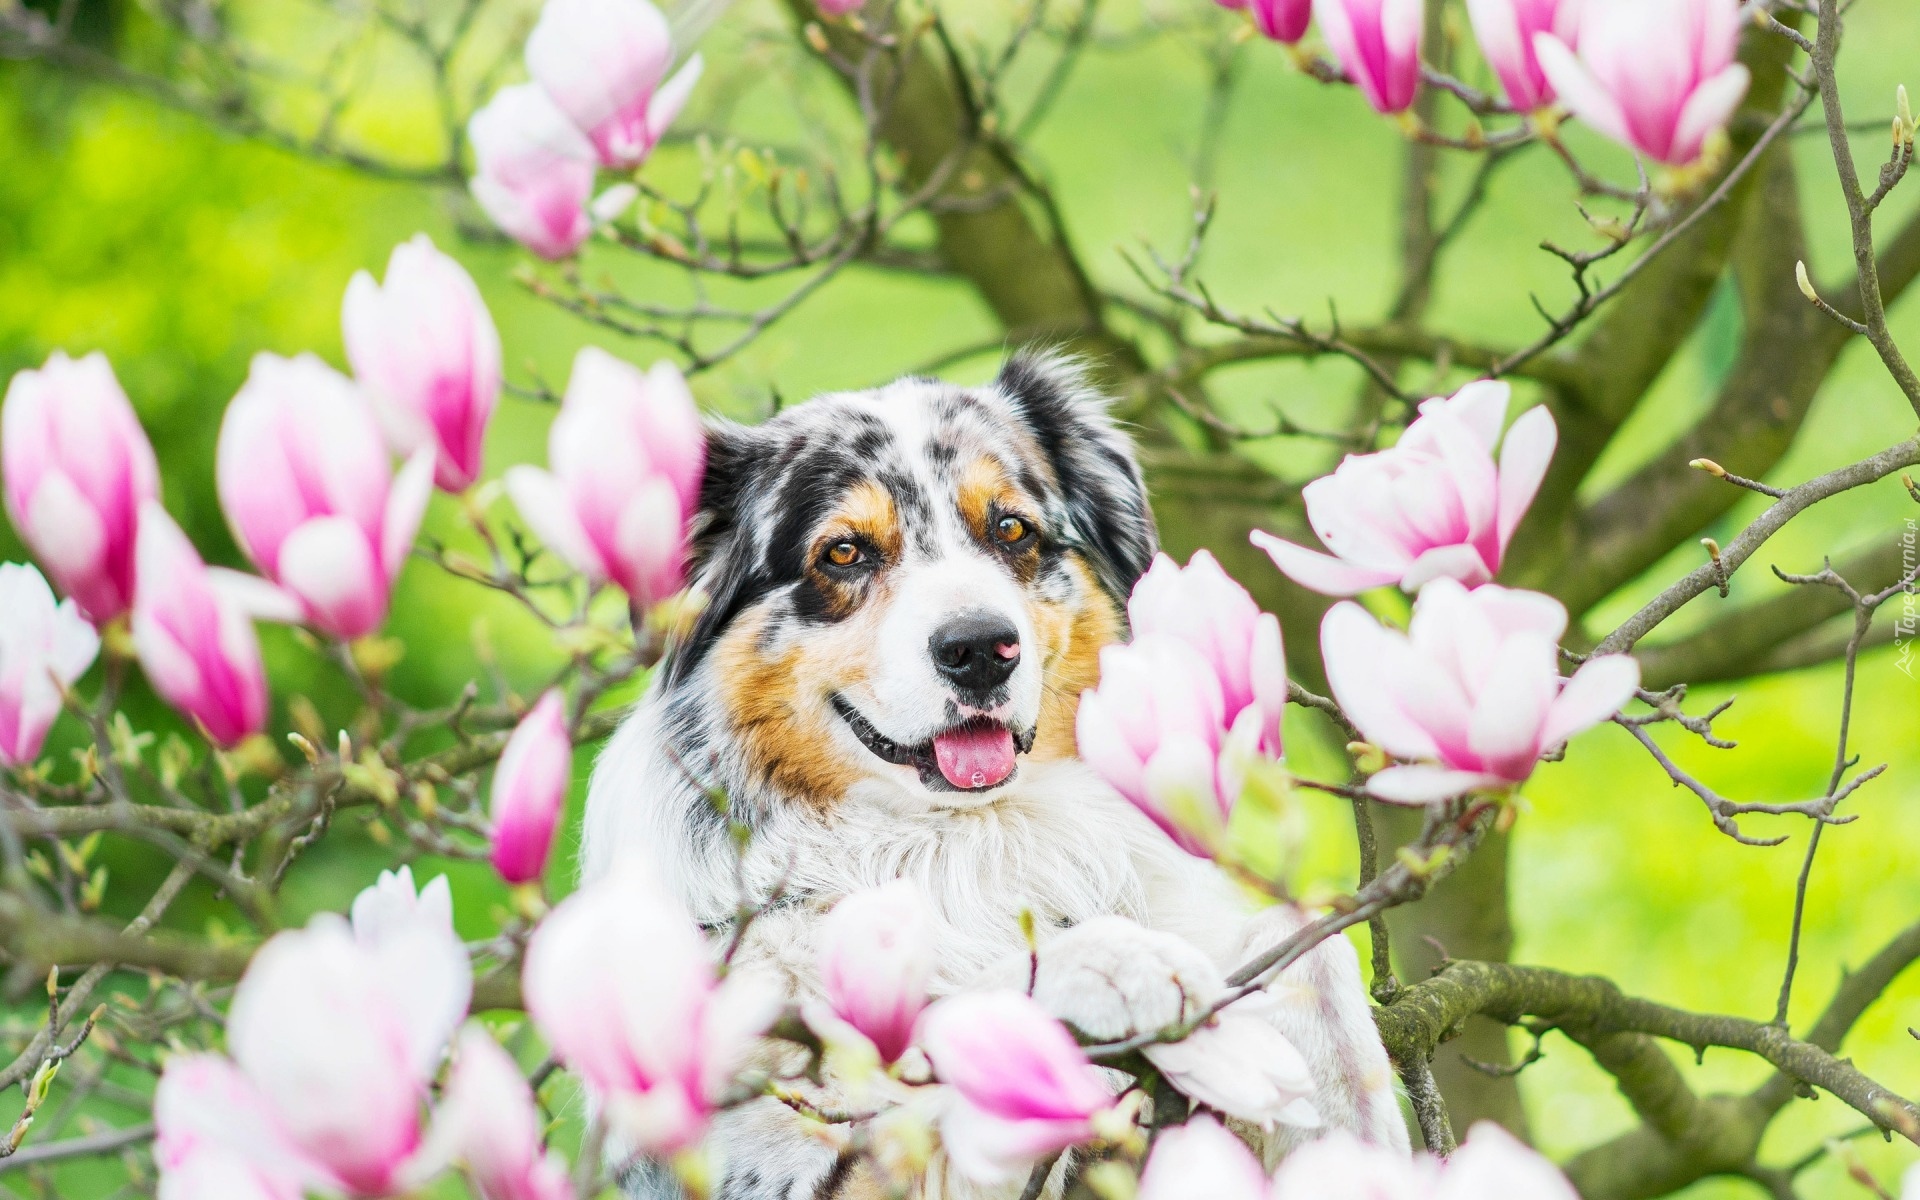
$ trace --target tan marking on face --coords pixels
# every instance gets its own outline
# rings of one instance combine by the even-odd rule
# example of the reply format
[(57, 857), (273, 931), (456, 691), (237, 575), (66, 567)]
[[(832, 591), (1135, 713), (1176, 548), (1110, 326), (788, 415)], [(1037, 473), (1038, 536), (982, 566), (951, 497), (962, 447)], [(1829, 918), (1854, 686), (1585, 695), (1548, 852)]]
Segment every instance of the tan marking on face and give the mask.
[[(863, 481), (851, 488), (822, 526), (809, 549), (808, 571), (815, 585), (829, 598), (829, 613), (838, 621), (854, 613), (872, 589), (874, 570), (899, 561), (905, 544), (892, 494), (875, 482)], [(843, 541), (854, 541), (869, 558), (877, 556), (880, 561), (848, 574), (838, 574), (821, 565), (830, 548)]]
[(999, 462), (990, 457), (981, 456), (972, 460), (959, 474), (956, 489), (956, 502), (960, 515), (975, 538), (984, 541), (989, 537), (988, 518), (997, 506), (1004, 507), (1016, 493)]
[(1010, 480), (1001, 464), (991, 456), (981, 456), (971, 461), (960, 473), (956, 488), (956, 505), (963, 520), (976, 541), (1008, 556), (1016, 576), (1022, 584), (1030, 584), (1039, 570), (1039, 539), (1031, 540), (1024, 551), (1010, 552), (997, 539), (995, 526), (1002, 515), (1018, 516), (1030, 530), (1044, 534), (1031, 516), (1038, 506)]
[(1123, 625), (1119, 607), (1096, 582), (1092, 572), (1076, 553), (1066, 559), (1078, 585), (1076, 599), (1065, 602), (1033, 602), (1031, 610), (1043, 654), (1043, 695), (1031, 757), (1037, 761), (1051, 761), (1076, 757), (1075, 717), (1081, 693), (1098, 682), (1100, 649), (1121, 639)]
[[(750, 613), (737, 620), (716, 645), (715, 652), (723, 702), (752, 781), (823, 812), (835, 805), (861, 776), (860, 768), (850, 760), (833, 724), (840, 720), (826, 699), (834, 692), (864, 679), (865, 661), (856, 655), (835, 663), (824, 641), (838, 647), (840, 638), (811, 638), (772, 651), (762, 646), (765, 613)], [(828, 677), (822, 663), (834, 663), (834, 676)]]

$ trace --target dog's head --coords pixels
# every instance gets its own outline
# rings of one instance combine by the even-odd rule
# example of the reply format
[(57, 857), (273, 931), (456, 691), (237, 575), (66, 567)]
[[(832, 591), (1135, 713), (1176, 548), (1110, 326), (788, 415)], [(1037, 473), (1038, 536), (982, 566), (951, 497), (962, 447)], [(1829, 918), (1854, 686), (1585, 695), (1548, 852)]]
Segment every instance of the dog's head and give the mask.
[(693, 575), (707, 605), (664, 667), (679, 736), (734, 768), (726, 773), (763, 796), (825, 808), (857, 790), (909, 805), (959, 807), (985, 802), (1017, 777), (1022, 761), (1070, 757), (1077, 696), (1096, 681), (1098, 650), (1124, 633), (1124, 600), (1156, 548), (1154, 527), (1131, 447), (1070, 361), (1020, 355), (988, 387), (967, 389), (913, 377), (873, 391), (822, 396), (755, 427), (720, 424), (710, 430), (708, 468), (695, 535)]

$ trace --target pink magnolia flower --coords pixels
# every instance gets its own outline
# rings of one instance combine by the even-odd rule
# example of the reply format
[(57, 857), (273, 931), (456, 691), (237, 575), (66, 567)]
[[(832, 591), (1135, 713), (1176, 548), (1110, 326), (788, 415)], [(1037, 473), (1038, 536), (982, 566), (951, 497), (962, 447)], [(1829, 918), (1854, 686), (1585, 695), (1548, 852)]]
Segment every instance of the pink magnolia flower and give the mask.
[(241, 1158), (215, 1150), (188, 1153), (177, 1156), (171, 1165), (164, 1163), (157, 1193), (158, 1200), (304, 1200), (298, 1183), (280, 1177), (269, 1169)]
[(1272, 1181), (1271, 1200), (1431, 1200), (1439, 1173), (1440, 1160), (1422, 1153), (1409, 1158), (1405, 1151), (1364, 1142), (1345, 1130), (1336, 1130), (1290, 1153), (1282, 1162)]
[(478, 1024), (469, 1024), (458, 1036), (453, 1067), (435, 1123), (433, 1137), (446, 1143), (450, 1156), (462, 1162), (481, 1200), (572, 1200), (574, 1192), (561, 1158), (541, 1145), (542, 1122), (530, 1086), (511, 1057)]
[(1606, 0), (1582, 5), (1575, 56), (1572, 44), (1551, 32), (1535, 34), (1534, 45), (1541, 69), (1564, 104), (1603, 135), (1661, 162), (1681, 166), (1699, 158), (1709, 134), (1727, 124), (1744, 97), (1751, 78), (1746, 67), (1734, 61), (1741, 27), (1739, 0)]
[(302, 929), (276, 934), (255, 956), (235, 993), (226, 1031), (232, 1060), (202, 1053), (170, 1060), (156, 1097), (155, 1113), (161, 1165), (184, 1156), (179, 1148), (208, 1144), (311, 1191), (370, 1198), (415, 1188), (445, 1165), (423, 1128), (422, 1109), (449, 1038), (466, 1012), (472, 975), (464, 947), (441, 915), (451, 910), (442, 876), (408, 904), (397, 891), (412, 893), (410, 873), (383, 877), (372, 900), (356, 901), (354, 922), (323, 912)]
[(525, 55), (529, 72), (578, 129), (587, 135), (605, 166), (622, 169), (636, 167), (646, 159), (685, 103), (702, 70), (702, 58), (695, 53), (677, 73), (663, 82), (674, 55), (667, 18), (648, 0), (548, 0), (526, 44)]
[(594, 346), (578, 352), (560, 413), (549, 432), (549, 471), (522, 465), (506, 472), (505, 485), (525, 520), (550, 548), (596, 583), (613, 581), (644, 607), (678, 592), (684, 582), (688, 524), (696, 510), (705, 464), (705, 441), (691, 392), (676, 366), (664, 359), (645, 372)]
[(1233, 729), (1250, 710), (1258, 710), (1246, 719), (1258, 722), (1258, 750), (1275, 757), (1281, 753), (1281, 719), (1287, 695), (1286, 668), (1279, 619), (1260, 610), (1250, 593), (1226, 573), (1209, 551), (1198, 550), (1183, 569), (1165, 554), (1156, 555), (1152, 565), (1136, 584), (1128, 602), (1129, 621), (1135, 637), (1171, 636), (1191, 645), (1210, 666), (1222, 686), (1225, 724)]
[(139, 582), (131, 619), (132, 642), (149, 681), (165, 702), (198, 724), (215, 743), (229, 747), (264, 728), (269, 700), (253, 617), (266, 614), (260, 591), (266, 586), (234, 573), (208, 568), (187, 538), (159, 504), (149, 501), (140, 514), (136, 556)]
[(474, 199), (502, 231), (545, 259), (561, 259), (573, 254), (593, 230), (586, 206), (594, 188), (595, 170), (594, 148), (538, 84), (525, 84), (503, 88), (469, 120), (468, 134), (478, 169), (469, 186)]
[(1312, 18), (1313, 0), (1218, 0), (1222, 7), (1248, 10), (1260, 32), (1271, 40), (1287, 44), (1297, 44), (1304, 36)]
[(352, 382), (308, 353), (291, 360), (264, 353), (255, 356), (248, 378), (223, 418), (217, 449), (216, 476), (221, 503), (237, 540), (250, 559), (272, 580), (298, 601), (305, 620), (333, 637), (356, 638), (377, 629), (386, 616), (392, 585), (408, 555), (431, 491), (434, 452), (422, 447), (393, 480), (379, 425), (367, 400)]
[(454, 259), (437, 251), (424, 233), (394, 248), (383, 286), (364, 270), (353, 275), (344, 296), (342, 325), (346, 351), (358, 382), (375, 405), (394, 448), (407, 457), (426, 446), (436, 450), (435, 483), (445, 491), (460, 493), (480, 475), (486, 429), (500, 392), (501, 344), (495, 325), (471, 277)]
[(1378, 113), (1398, 113), (1411, 106), (1421, 79), (1421, 47), (1424, 25), (1424, 0), (1313, 0), (1313, 11), (1324, 36), (1342, 68)]
[(1534, 46), (1535, 35), (1544, 33), (1553, 35), (1569, 46), (1576, 45), (1581, 0), (1466, 0), (1474, 33), (1483, 55), (1501, 83), (1509, 102), (1518, 110), (1538, 109), (1554, 99), (1554, 92), (1539, 63)]
[(493, 825), (491, 859), (496, 871), (510, 884), (522, 884), (542, 876), (571, 776), (572, 746), (567, 729), (564, 694), (557, 689), (546, 692), (515, 728), (501, 756), (492, 782), (490, 816)]
[(1256, 25), (1268, 39), (1287, 44), (1296, 44), (1304, 37), (1312, 15), (1312, 0), (1248, 0)]
[(1578, 1194), (1556, 1166), (1493, 1122), (1479, 1122), (1469, 1132), (1467, 1139), (1442, 1167), (1439, 1187), (1433, 1192), (1434, 1200), (1483, 1200), (1487, 1197), (1525, 1197), (1529, 1200), (1578, 1200)]
[(1316, 1086), (1307, 1061), (1291, 1041), (1268, 1019), (1278, 1000), (1263, 991), (1239, 1001), (1179, 1042), (1158, 1043), (1145, 1047), (1142, 1052), (1167, 1081), (1184, 1094), (1224, 1114), (1271, 1130), (1277, 1123), (1315, 1129), (1323, 1123), (1312, 1099)]
[(158, 497), (159, 477), (153, 450), (105, 356), (97, 351), (76, 361), (56, 351), (40, 370), (21, 370), (11, 379), (0, 415), (0, 476), (4, 476), (4, 497), (13, 524), (60, 590), (75, 599), (82, 613), (101, 626), (132, 607), (136, 520), (141, 505)]
[(560, 904), (533, 933), (522, 977), (528, 1011), (559, 1057), (582, 1078), (618, 1133), (648, 1153), (668, 1155), (695, 1145), (755, 1041), (778, 1013), (778, 994), (763, 978), (736, 969), (719, 982), (708, 946), (690, 916), (637, 865), (624, 864), (612, 874), (579, 890)]
[(928, 1002), (928, 987), (934, 969), (931, 916), (917, 886), (903, 879), (850, 895), (838, 902), (821, 925), (818, 964), (826, 1001), (833, 1014), (872, 1042), (884, 1064), (896, 1061), (912, 1042), (916, 1021)]
[(1355, 602), (1336, 605), (1322, 622), (1322, 648), (1331, 689), (1350, 720), (1376, 746), (1418, 765), (1388, 767), (1370, 778), (1368, 789), (1382, 800), (1409, 804), (1434, 803), (1472, 790), (1509, 788), (1529, 778), (1542, 753), (1612, 716), (1633, 696), (1639, 680), (1639, 664), (1628, 655), (1590, 658), (1569, 680), (1559, 676), (1557, 646), (1568, 622), (1564, 608), (1549, 596), (1488, 585), (1471, 591), (1444, 577), (1428, 585), (1416, 603), (1407, 635), (1383, 627)]
[(1271, 1184), (1259, 1161), (1241, 1140), (1211, 1117), (1199, 1114), (1184, 1125), (1161, 1131), (1140, 1178), (1138, 1200), (1268, 1200)]
[(1245, 761), (1254, 753), (1266, 719), (1258, 706), (1248, 707), (1231, 729), (1226, 724), (1222, 685), (1205, 659), (1187, 643), (1162, 633), (1102, 649), (1099, 687), (1083, 692), (1075, 723), (1080, 757), (1182, 848), (1204, 858), (1222, 845), (1231, 809), (1239, 794)]
[(995, 1184), (1015, 1177), (1040, 1158), (1100, 1135), (1115, 1114), (1114, 1099), (1103, 1079), (1065, 1029), (1035, 1001), (1022, 993), (1002, 990), (966, 993), (942, 1000), (927, 1012), (920, 1037), (938, 1078), (956, 1093), (941, 1118), (942, 1143), (957, 1171), (979, 1184)]
[(70, 599), (58, 603), (42, 575), (30, 565), (0, 563), (0, 643), (0, 765), (33, 763), (62, 704), (61, 689), (77, 680), (92, 663), (99, 649), (99, 637)]
[(832, 17), (843, 16), (851, 12), (857, 11), (864, 6), (864, 0), (816, 0), (819, 11), (824, 15)]
[(1281, 571), (1305, 587), (1330, 595), (1349, 595), (1391, 583), (1413, 593), (1437, 577), (1450, 577), (1472, 586), (1490, 581), (1498, 573), (1506, 548), (1539, 487), (1554, 451), (1558, 430), (1545, 407), (1530, 409), (1500, 436), (1511, 388), (1502, 382), (1469, 383), (1450, 399), (1429, 399), (1394, 448), (1346, 459), (1334, 473), (1311, 482), (1302, 491), (1310, 523), (1332, 555), (1303, 548), (1259, 530), (1251, 536)]
[[(160, 1173), (157, 1200), (303, 1200), (306, 1184), (320, 1182), (277, 1128), (259, 1113), (257, 1093), (219, 1055), (189, 1054), (169, 1059), (153, 1099), (156, 1134), (154, 1157)], [(210, 1129), (197, 1110), (204, 1103), (239, 1119), (231, 1129)], [(243, 1153), (230, 1147), (235, 1140), (272, 1148), (271, 1156)]]

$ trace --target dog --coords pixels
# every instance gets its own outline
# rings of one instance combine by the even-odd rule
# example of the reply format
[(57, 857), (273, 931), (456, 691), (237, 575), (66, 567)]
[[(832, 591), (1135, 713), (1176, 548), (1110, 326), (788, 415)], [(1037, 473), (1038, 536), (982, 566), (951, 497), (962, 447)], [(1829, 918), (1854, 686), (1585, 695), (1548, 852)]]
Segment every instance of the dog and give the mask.
[[(1097, 679), (1099, 649), (1126, 637), (1125, 600), (1157, 550), (1157, 535), (1134, 450), (1074, 360), (1041, 352), (1011, 356), (991, 385), (971, 389), (911, 376), (874, 390), (823, 395), (754, 426), (713, 422), (689, 574), (705, 604), (595, 766), (585, 822), (581, 873), (592, 880), (626, 855), (641, 856), (715, 937), (726, 937), (745, 897), (768, 907), (752, 921), (733, 961), (774, 970), (797, 1002), (817, 994), (813, 965), (817, 922), (838, 897), (904, 876), (916, 882), (933, 912), (939, 950), (936, 995), (999, 984), (1027, 988), (1060, 1019), (1093, 1038), (1133, 1037), (1196, 1015), (1227, 971), (1299, 928), (1305, 915), (1285, 905), (1255, 912), (1216, 866), (1181, 851), (1075, 758), (1075, 706)], [(1350, 943), (1334, 937), (1285, 971), (1269, 989), (1285, 999), (1274, 1019), (1309, 1061), (1323, 1123), (1404, 1150), (1408, 1135)], [(880, 1195), (778, 1101), (765, 1098), (724, 1114), (716, 1124), (717, 1200), (783, 1200)], [(981, 1188), (952, 1177), (925, 1184), (925, 1196), (1014, 1198), (1022, 1187)], [(632, 1196), (677, 1197), (670, 1175), (643, 1167), (624, 1183)], [(1264, 1142), (1270, 1159), (1315, 1133), (1281, 1128)], [(731, 829), (752, 831), (743, 852)]]

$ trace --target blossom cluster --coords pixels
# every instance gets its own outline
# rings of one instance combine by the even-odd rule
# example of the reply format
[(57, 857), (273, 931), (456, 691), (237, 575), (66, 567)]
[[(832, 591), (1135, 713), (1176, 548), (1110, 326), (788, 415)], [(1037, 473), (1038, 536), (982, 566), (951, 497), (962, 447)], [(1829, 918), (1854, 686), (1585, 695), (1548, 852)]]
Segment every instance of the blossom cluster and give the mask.
[[(1714, 132), (1726, 127), (1750, 84), (1748, 68), (1734, 61), (1740, 25), (1739, 0), (1467, 0), (1468, 15), (1482, 54), (1514, 111), (1542, 113), (1559, 104), (1606, 136), (1661, 163), (1678, 166), (1698, 160)], [(1344, 74), (1380, 113), (1401, 113), (1411, 107), (1423, 77), (1421, 57), (1428, 0), (1219, 0), (1228, 7), (1246, 9), (1263, 36), (1291, 46), (1302, 41), (1315, 21)]]
[(530, 82), (503, 88), (469, 120), (468, 133), (476, 164), (471, 194), (501, 230), (540, 256), (554, 260), (572, 255), (593, 230), (595, 218), (611, 219), (637, 195), (631, 184), (616, 185), (590, 204), (599, 167), (630, 172), (646, 160), (680, 111), (703, 70), (701, 56), (695, 52), (670, 76), (676, 53), (668, 20), (650, 0), (548, 0), (524, 47)]
[[(546, 1148), (536, 1098), (517, 1065), (481, 1022), (466, 1020), (473, 982), (444, 876), (417, 890), (406, 867), (361, 892), (346, 918), (327, 912), (270, 940), (256, 955), (234, 996), (224, 1053), (182, 1053), (168, 1061), (155, 1102), (160, 1195), (170, 1200), (294, 1200), (305, 1195), (372, 1198), (411, 1194), (448, 1171), (461, 1170), (488, 1200), (563, 1200), (575, 1194), (562, 1160)], [(822, 992), (801, 1006), (800, 1019), (825, 1046), (825, 1067), (851, 1095), (880, 1096), (892, 1107), (873, 1123), (873, 1161), (902, 1185), (929, 1167), (936, 1144), (952, 1170), (979, 1185), (1006, 1185), (1065, 1148), (1098, 1143), (1138, 1157), (1137, 1098), (1119, 1094), (1065, 1028), (1024, 992), (1002, 989), (933, 997), (933, 928), (925, 902), (910, 883), (896, 882), (842, 899), (823, 924), (816, 955)], [(700, 1144), (716, 1114), (765, 1095), (755, 1052), (784, 1013), (776, 981), (749, 969), (728, 969), (693, 920), (640, 866), (626, 863), (563, 902), (532, 932), (521, 979), (529, 1014), (560, 1062), (580, 1076), (620, 1155), (648, 1155), (700, 1178)], [(1445, 1169), (1334, 1134), (1295, 1154), (1270, 1182), (1246, 1148), (1208, 1115), (1162, 1135), (1147, 1162), (1140, 1193), (1151, 1200), (1276, 1200), (1323, 1195), (1333, 1183), (1403, 1200), (1518, 1193), (1549, 1200), (1573, 1194), (1547, 1161), (1493, 1129), (1479, 1131)], [(1233, 1006), (1185, 1042), (1153, 1047), (1163, 1075), (1217, 1112), (1255, 1125), (1316, 1124), (1309, 1073), (1290, 1047), (1247, 1043), (1255, 1029), (1278, 1040), (1270, 1024)], [(1246, 1087), (1250, 1052), (1268, 1066)]]
[[(1367, 787), (1379, 799), (1406, 804), (1440, 803), (1471, 792), (1504, 792), (1528, 780), (1538, 762), (1573, 735), (1609, 718), (1634, 695), (1640, 673), (1630, 656), (1596, 656), (1564, 680), (1557, 669), (1568, 615), (1553, 598), (1491, 583), (1547, 468), (1556, 442), (1555, 423), (1546, 408), (1533, 408), (1502, 432), (1511, 397), (1508, 384), (1483, 381), (1425, 402), (1394, 447), (1349, 459), (1303, 490), (1309, 521), (1331, 553), (1317, 552), (1256, 530), (1253, 538), (1291, 579), (1318, 592), (1344, 596), (1391, 584), (1418, 595), (1405, 633), (1387, 626), (1351, 600), (1333, 606), (1322, 623), (1321, 649), (1331, 689), (1346, 717), (1374, 746), (1406, 762), (1373, 773)], [(1288, 690), (1278, 623), (1203, 550), (1183, 569), (1162, 555), (1140, 581), (1128, 603), (1134, 641), (1102, 651), (1100, 684), (1082, 697), (1078, 729), (1082, 758), (1184, 848), (1208, 858), (1222, 851), (1230, 812), (1256, 763), (1280, 755), (1280, 712)]]
[(279, 933), (258, 951), (235, 992), (227, 1022), (227, 1055), (189, 1052), (169, 1059), (155, 1098), (156, 1159), (162, 1174), (159, 1195), (170, 1200), (295, 1200), (304, 1195), (371, 1197), (406, 1194), (460, 1162), (481, 1195), (498, 1200), (570, 1200), (574, 1193), (562, 1163), (542, 1146), (542, 1125), (531, 1089), (511, 1058), (477, 1021), (464, 1026), (474, 981), (466, 950), (453, 930), (451, 892), (443, 876), (416, 891), (410, 869), (386, 873), (354, 900), (349, 918), (322, 912), (301, 929)]
[[(501, 341), (480, 293), (464, 269), (420, 235), (394, 249), (384, 283), (362, 271), (346, 288), (342, 324), (351, 378), (312, 355), (259, 354), (221, 421), (215, 470), (218, 497), (236, 542), (259, 574), (210, 567), (160, 502), (160, 475), (150, 442), (105, 356), (53, 354), (43, 366), (15, 374), (0, 410), (0, 484), (9, 516), (47, 572), (24, 564), (0, 566), (0, 764), (32, 764), (62, 706), (64, 691), (90, 667), (109, 631), (122, 624), (153, 689), (217, 747), (232, 748), (266, 728), (270, 697), (255, 620), (303, 624), (322, 636), (350, 643), (380, 630), (434, 489), (463, 492), (479, 478), (487, 428), (501, 391)], [(581, 351), (552, 433), (550, 468), (515, 467), (505, 481), (528, 525), (593, 586), (616, 584), (642, 613), (683, 586), (687, 532), (704, 471), (704, 437), (691, 391), (670, 362), (644, 372), (596, 348)], [(493, 857), (502, 878), (518, 885), (541, 876), (571, 774), (568, 702), (554, 691), (529, 710), (507, 745), (492, 787)]]

